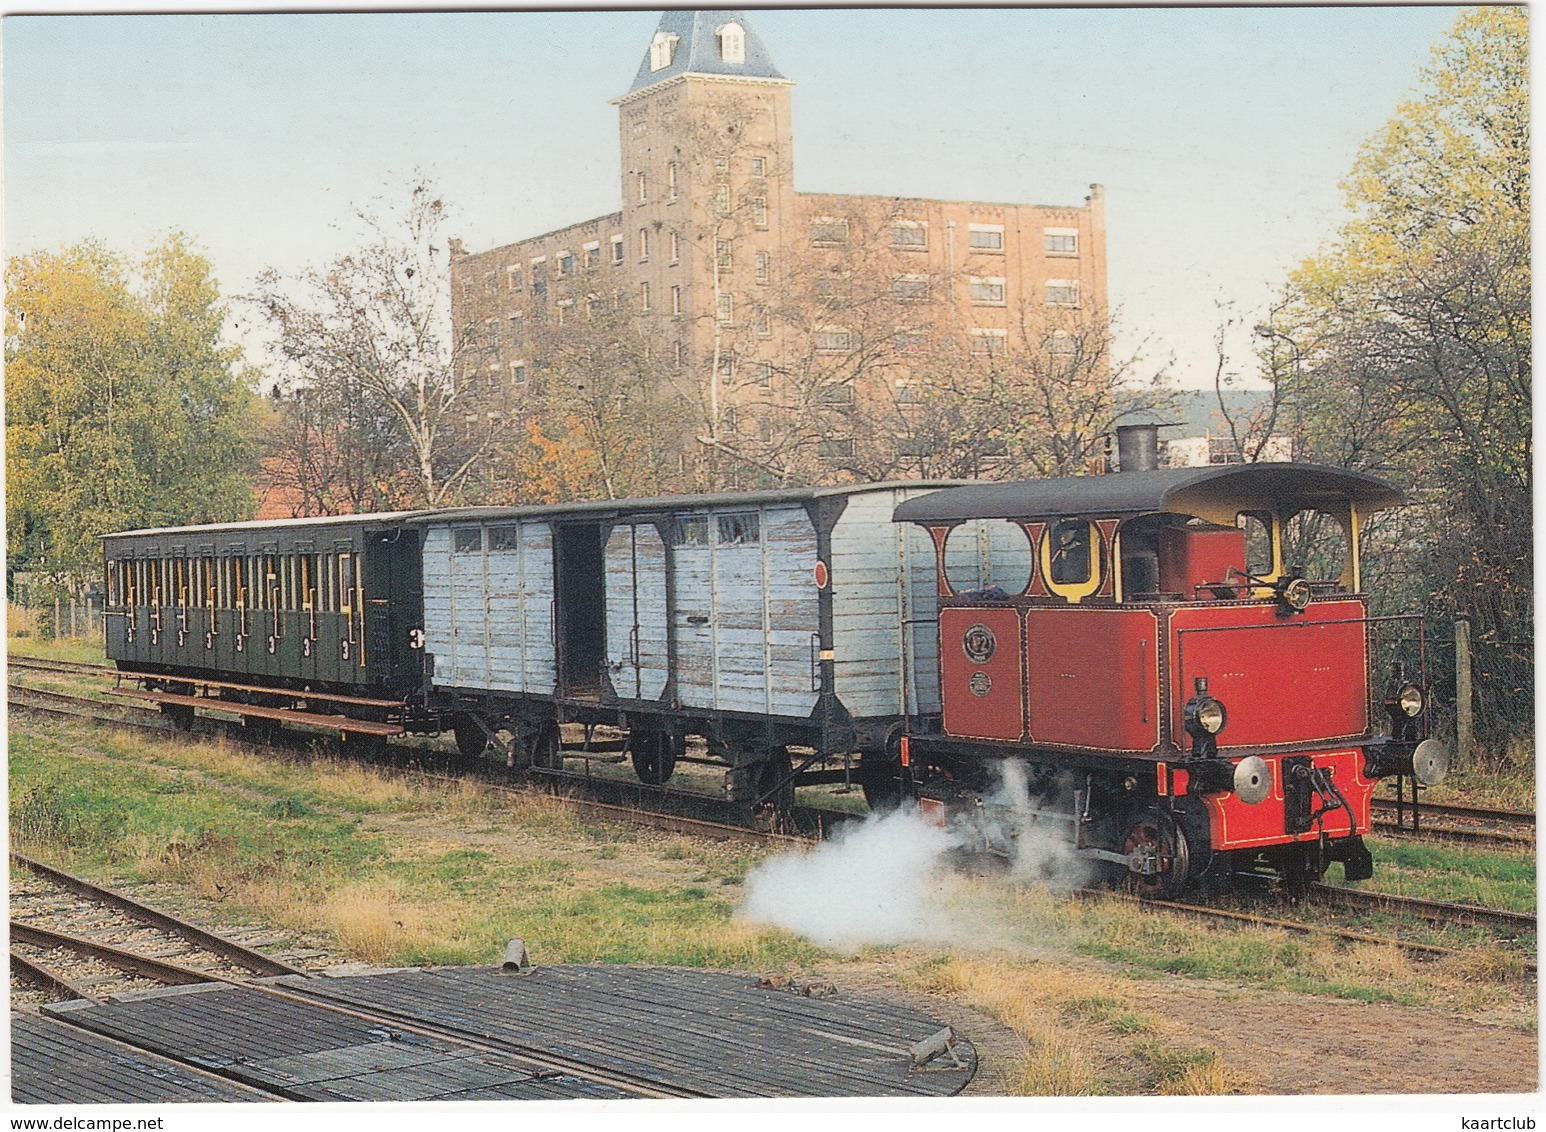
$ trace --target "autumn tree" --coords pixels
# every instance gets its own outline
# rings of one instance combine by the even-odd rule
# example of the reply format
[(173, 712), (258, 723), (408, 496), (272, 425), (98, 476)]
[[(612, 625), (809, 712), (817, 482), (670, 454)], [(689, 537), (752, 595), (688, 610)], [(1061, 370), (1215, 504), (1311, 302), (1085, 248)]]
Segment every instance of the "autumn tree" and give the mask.
[[(1386, 557), (1420, 564), (1409, 589), (1435, 612), (1467, 614), (1478, 642), (1514, 641), (1521, 666), (1507, 686), (1482, 690), (1498, 732), (1533, 722), (1528, 671), (1532, 630), (1532, 586), (1528, 15), (1522, 7), (1464, 9), (1423, 73), (1421, 88), (1363, 148), (1345, 186), (1350, 216), (1334, 243), (1294, 272), (1282, 307), (1262, 332), (1268, 343), (1267, 362), (1310, 459), (1389, 474), (1409, 488), (1417, 507), (1412, 516), (1387, 520)], [(1382, 550), (1377, 529), (1368, 540), (1371, 551)]]
[(273, 459), (320, 509), (368, 510), (397, 506), (438, 506), (469, 501), (466, 491), (509, 433), (505, 384), (482, 364), (492, 351), (476, 326), (453, 331), (449, 314), (448, 241), (443, 232), (447, 208), (426, 180), (412, 181), (403, 202), (358, 211), (367, 236), (362, 247), (290, 279), (273, 270), (263, 273), (250, 299), (274, 331), (272, 358), (290, 404), (271, 444)]
[(10, 569), (36, 572), (76, 588), (100, 575), (99, 534), (129, 528), (246, 519), (254, 510), (255, 380), (236, 348), (221, 340), (226, 309), (208, 261), (181, 233), (173, 233), (136, 263), (91, 242), (13, 258), (7, 266), (6, 342), (7, 543)]
[(570, 307), (563, 323), (553, 322), (533, 328), (531, 347), (536, 363), (527, 403), (527, 444), (514, 462), (515, 480), (506, 489), (511, 500), (550, 502), (624, 498), (685, 492), (693, 486), (684, 455), (696, 445), (697, 424), (694, 398), (678, 387), (677, 376), (658, 363), (630, 308), (620, 299), (595, 295), (587, 302)]

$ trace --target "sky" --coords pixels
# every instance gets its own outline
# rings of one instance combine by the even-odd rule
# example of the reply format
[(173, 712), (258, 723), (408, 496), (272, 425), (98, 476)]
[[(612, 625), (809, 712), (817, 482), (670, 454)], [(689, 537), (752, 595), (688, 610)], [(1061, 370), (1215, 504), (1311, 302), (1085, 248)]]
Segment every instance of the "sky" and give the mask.
[[(1341, 187), (1360, 147), (1415, 89), (1432, 47), (1456, 19), (1456, 7), (754, 9), (747, 17), (794, 88), (794, 181), (798, 190), (1078, 206), (1096, 182), (1107, 192), (1109, 294), (1119, 319), (1118, 355), (1135, 358), (1139, 378), (1164, 370), (1183, 388), (1212, 385), (1220, 324), (1233, 319), (1226, 370), (1251, 380), (1250, 334), (1295, 266), (1333, 238), (1344, 215)], [(89, 239), (138, 254), (178, 228), (210, 255), (225, 294), (242, 295), (265, 267), (291, 274), (344, 253), (361, 238), (351, 210), (401, 193), (415, 171), (431, 176), (451, 210), (450, 230), (475, 252), (616, 210), (620, 203), (617, 109), (608, 103), (627, 90), (660, 16), (654, 8), (601, 11), (495, 12), (416, 11), (7, 16), (3, 26), (6, 254), (15, 255)]]

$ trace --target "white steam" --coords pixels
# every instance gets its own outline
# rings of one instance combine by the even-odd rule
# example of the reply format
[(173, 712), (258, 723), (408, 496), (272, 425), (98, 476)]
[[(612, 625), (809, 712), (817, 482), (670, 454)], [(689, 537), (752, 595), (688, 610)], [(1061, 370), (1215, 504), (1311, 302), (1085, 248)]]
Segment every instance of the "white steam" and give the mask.
[(1076, 854), (1073, 841), (1075, 825), (1064, 815), (1073, 795), (1056, 807), (1046, 798), (1032, 798), (1024, 763), (1006, 759), (1001, 765), (998, 790), (984, 801), (983, 817), (988, 843), (1009, 859), (1012, 876), (1018, 881), (1040, 883), (1057, 891), (1081, 887), (1094, 880), (1094, 863)]
[(945, 887), (938, 868), (944, 855), (959, 844), (958, 836), (925, 822), (916, 810), (906, 809), (866, 819), (861, 825), (812, 850), (770, 858), (747, 875), (746, 896), (737, 914), (747, 920), (784, 927), (830, 949), (851, 951), (866, 945), (945, 939), (954, 933), (943, 899)]

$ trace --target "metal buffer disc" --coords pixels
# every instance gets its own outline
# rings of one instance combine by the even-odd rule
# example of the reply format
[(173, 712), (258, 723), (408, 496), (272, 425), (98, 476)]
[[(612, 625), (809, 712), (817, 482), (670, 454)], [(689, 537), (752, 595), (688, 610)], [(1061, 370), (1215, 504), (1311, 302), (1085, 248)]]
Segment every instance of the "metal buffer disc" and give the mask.
[(1431, 738), (1419, 743), (1412, 755), (1413, 774), (1419, 784), (1426, 786), (1438, 785), (1447, 777), (1450, 761), (1450, 753), (1443, 743)]

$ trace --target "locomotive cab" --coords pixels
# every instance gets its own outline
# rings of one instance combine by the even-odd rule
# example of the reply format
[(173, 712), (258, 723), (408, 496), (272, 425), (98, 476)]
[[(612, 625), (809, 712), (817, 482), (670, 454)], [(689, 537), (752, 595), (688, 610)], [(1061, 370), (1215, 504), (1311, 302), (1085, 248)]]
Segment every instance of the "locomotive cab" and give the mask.
[(1371, 618), (1361, 589), (1358, 543), (1367, 516), (1401, 501), (1395, 489), (1373, 477), (1300, 463), (1134, 471), (1106, 476), (977, 485), (935, 493), (903, 504), (894, 517), (923, 526), (936, 548), (942, 714), (908, 740), (911, 769), (924, 796), (956, 793), (975, 804), (1001, 791), (1005, 761), (1021, 763), (1027, 782), (1060, 782), (1078, 850), (1093, 861), (1124, 867), (1150, 894), (1172, 893), (1199, 874), (1266, 865), (1296, 883), (1319, 877), (1330, 860), (1341, 860), (1350, 878), (1366, 876), (1371, 865), (1359, 836), (1369, 830), (1373, 788), (1380, 775), (1436, 770), (1443, 759), (1413, 759), (1423, 723), (1380, 736), (1386, 688), (1370, 688), (1370, 665), (1410, 638), (1411, 619)]

